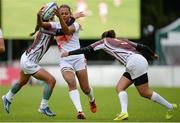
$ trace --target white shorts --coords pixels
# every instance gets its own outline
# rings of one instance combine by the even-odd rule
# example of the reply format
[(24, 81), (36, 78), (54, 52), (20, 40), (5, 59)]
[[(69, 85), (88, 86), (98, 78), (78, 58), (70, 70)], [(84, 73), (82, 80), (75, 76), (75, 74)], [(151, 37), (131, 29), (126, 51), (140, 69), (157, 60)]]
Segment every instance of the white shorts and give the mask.
[(126, 72), (128, 72), (131, 76), (132, 80), (133, 80), (142, 75), (146, 73), (147, 73), (148, 69), (148, 63), (146, 59), (141, 55), (139, 54), (134, 54), (130, 56), (129, 55), (128, 60), (126, 66)]
[(70, 71), (68, 70), (77, 71), (81, 70), (86, 69), (87, 65), (85, 57), (79, 57), (77, 58), (78, 57), (71, 59), (61, 59), (59, 65), (62, 72), (65, 71)]
[(25, 73), (23, 74), (33, 74), (40, 70), (41, 68), (38, 64), (33, 62), (29, 60), (25, 53), (25, 51), (21, 57), (20, 62), (20, 66), (21, 70)]

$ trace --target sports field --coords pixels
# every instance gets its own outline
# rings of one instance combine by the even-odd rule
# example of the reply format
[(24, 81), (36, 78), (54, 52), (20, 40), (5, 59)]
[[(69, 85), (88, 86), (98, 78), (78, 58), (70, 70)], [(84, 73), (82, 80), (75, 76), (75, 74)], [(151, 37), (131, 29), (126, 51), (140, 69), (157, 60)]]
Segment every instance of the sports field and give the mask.
[[(95, 39), (100, 38), (100, 36), (105, 30), (114, 29), (117, 33), (118, 36), (130, 38), (137, 39), (140, 37), (140, 0), (122, 0), (122, 5), (119, 7), (115, 7), (113, 3), (113, 0), (106, 0), (108, 7), (107, 21), (103, 24), (100, 19), (98, 6), (101, 0), (86, 0), (88, 6), (88, 10), (90, 14), (82, 21), (78, 20), (81, 25), (82, 25), (83, 31), (80, 32), (80, 38), (91, 39)], [(4, 37), (10, 39), (24, 39), (31, 38), (28, 34), (35, 30), (34, 29), (36, 24), (36, 15), (39, 9), (44, 5), (49, 2), (52, 2), (52, 0), (8, 0), (2, 0), (2, 26), (4, 34)], [(76, 10), (76, 0), (53, 0), (53, 1), (57, 3), (59, 5), (63, 4), (67, 4), (71, 7), (73, 12), (77, 11)]]
[[(81, 94), (82, 105), (87, 118), (86, 120), (76, 120), (76, 112), (69, 98), (68, 91), (66, 87), (56, 87), (53, 94), (49, 104), (52, 110), (57, 113), (57, 117), (47, 117), (37, 112), (41, 98), (42, 86), (25, 86), (16, 96), (10, 110), (10, 114), (8, 114), (3, 110), (2, 99), (0, 102), (0, 122), (58, 122), (81, 122), (79, 121), (88, 122), (115, 122), (111, 119), (115, 118), (116, 114), (119, 113), (120, 109), (119, 101), (114, 88), (94, 88), (94, 91), (98, 108), (97, 113), (94, 114), (89, 111), (89, 105), (87, 97)], [(166, 110), (165, 108), (140, 97), (137, 92), (135, 88), (128, 88), (129, 100), (129, 109), (128, 107), (129, 115), (129, 119), (125, 121), (128, 122), (176, 122), (180, 121), (180, 108), (174, 113), (174, 117), (170, 120), (164, 120), (165, 116)], [(180, 88), (152, 88), (157, 92), (168, 99), (169, 101), (177, 103), (180, 107), (180, 100), (179, 96), (180, 92)], [(9, 87), (4, 87), (0, 86), (0, 96), (6, 93)]]

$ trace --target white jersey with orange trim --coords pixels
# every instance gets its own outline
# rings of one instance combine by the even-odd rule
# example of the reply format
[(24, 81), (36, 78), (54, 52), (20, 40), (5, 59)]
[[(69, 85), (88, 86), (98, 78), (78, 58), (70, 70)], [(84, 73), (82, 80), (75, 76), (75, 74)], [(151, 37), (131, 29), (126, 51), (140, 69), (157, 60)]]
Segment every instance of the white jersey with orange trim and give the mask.
[(100, 41), (96, 42), (90, 45), (93, 47), (94, 51), (102, 49), (109, 54), (115, 57), (118, 61), (124, 65), (128, 64), (127, 63), (128, 57), (133, 54), (136, 54), (137, 52), (135, 46), (136, 48), (136, 43), (134, 43), (130, 41), (123, 39), (117, 39), (109, 38), (105, 38)]
[(0, 38), (3, 38), (2, 30), (0, 28)]
[(47, 51), (49, 49), (50, 45), (54, 38), (54, 36), (49, 34), (47, 34), (41, 31), (43, 29), (41, 28), (39, 32), (37, 34), (32, 45), (27, 49), (25, 53), (29, 60), (34, 62), (37, 63), (40, 61), (43, 56)]
[[(75, 22), (74, 21), (73, 25), (75, 28), (75, 33), (74, 31), (73, 35), (68, 35), (56, 36), (56, 40), (58, 45), (59, 50), (62, 51), (70, 51), (75, 50), (80, 48), (79, 35), (80, 26), (79, 23)], [(61, 26), (59, 22), (51, 22), (51, 24), (52, 28), (59, 29), (61, 29)], [(84, 55), (82, 54), (78, 55), (77, 55), (65, 57), (62, 59), (70, 59), (74, 58), (72, 59), (79, 57), (84, 57)]]

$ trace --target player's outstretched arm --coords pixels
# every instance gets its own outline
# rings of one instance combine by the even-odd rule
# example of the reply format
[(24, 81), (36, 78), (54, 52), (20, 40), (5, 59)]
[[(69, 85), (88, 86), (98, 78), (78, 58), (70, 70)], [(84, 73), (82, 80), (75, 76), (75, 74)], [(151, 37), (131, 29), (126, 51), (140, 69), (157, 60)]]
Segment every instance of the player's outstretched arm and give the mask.
[(90, 54), (94, 52), (94, 50), (92, 46), (89, 46), (85, 47), (75, 50), (68, 52), (64, 51), (61, 56), (62, 57), (66, 57), (70, 55), (84, 54)]
[(149, 47), (142, 44), (137, 44), (136, 49), (136, 50), (140, 52), (143, 51), (149, 54), (153, 60), (154, 60), (158, 59), (158, 55), (151, 49)]

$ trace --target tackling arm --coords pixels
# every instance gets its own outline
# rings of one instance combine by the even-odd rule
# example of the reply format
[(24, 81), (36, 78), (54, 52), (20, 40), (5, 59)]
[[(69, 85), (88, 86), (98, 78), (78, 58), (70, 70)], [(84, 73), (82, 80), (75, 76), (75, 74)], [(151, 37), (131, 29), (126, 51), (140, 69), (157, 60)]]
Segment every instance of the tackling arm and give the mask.
[(85, 47), (75, 50), (69, 52), (68, 55), (73, 55), (80, 54), (84, 53), (82, 54), (90, 54), (94, 52), (94, 50), (92, 46), (90, 45), (86, 47)]

